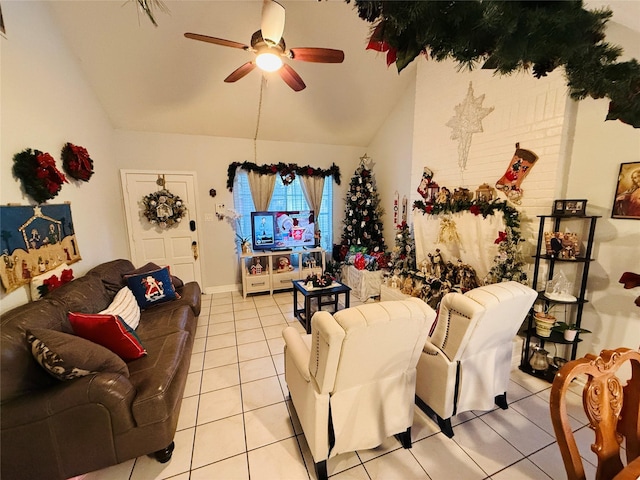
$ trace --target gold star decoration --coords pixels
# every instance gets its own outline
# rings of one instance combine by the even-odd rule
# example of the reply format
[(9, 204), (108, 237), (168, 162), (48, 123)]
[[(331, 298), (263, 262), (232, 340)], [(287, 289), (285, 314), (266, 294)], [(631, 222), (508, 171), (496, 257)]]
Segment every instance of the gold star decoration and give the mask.
[(483, 132), (482, 123), (482, 119), (494, 110), (494, 107), (483, 108), (482, 106), (485, 96), (484, 94), (474, 98), (472, 83), (470, 81), (466, 97), (462, 102), (454, 107), (456, 115), (449, 120), (445, 125), (452, 128), (451, 140), (458, 140), (458, 163), (461, 170), (465, 170), (473, 133)]

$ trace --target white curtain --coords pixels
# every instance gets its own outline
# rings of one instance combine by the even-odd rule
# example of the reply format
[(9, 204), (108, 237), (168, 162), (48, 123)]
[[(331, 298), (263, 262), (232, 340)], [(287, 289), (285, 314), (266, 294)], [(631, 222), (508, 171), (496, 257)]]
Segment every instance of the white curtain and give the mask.
[(325, 178), (323, 177), (300, 176), (302, 190), (306, 201), (310, 207), (314, 211), (315, 221), (315, 230), (318, 231), (318, 224), (317, 219), (320, 211), (322, 200)]
[(256, 211), (265, 211), (267, 210), (273, 194), (276, 179), (275, 175), (262, 174), (252, 171), (247, 172), (249, 186)]

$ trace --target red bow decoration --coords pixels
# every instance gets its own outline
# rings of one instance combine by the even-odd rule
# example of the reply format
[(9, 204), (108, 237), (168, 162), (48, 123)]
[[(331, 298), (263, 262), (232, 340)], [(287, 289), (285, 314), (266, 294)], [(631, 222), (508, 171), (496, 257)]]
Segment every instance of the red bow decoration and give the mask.
[(380, 22), (376, 27), (370, 39), (366, 49), (369, 49), (380, 52), (387, 52), (386, 59), (387, 67), (396, 62), (397, 54), (397, 48), (391, 46), (383, 39), (383, 35), (385, 26), (385, 22)]
[(495, 244), (499, 244), (507, 240), (507, 232), (505, 231), (500, 231), (498, 237), (494, 242)]

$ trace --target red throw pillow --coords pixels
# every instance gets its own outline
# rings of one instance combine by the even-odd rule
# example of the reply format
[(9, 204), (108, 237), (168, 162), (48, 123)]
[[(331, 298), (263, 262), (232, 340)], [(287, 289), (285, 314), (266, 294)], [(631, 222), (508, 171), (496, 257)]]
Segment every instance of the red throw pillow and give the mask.
[(134, 331), (121, 319), (117, 315), (76, 313), (70, 312), (68, 318), (76, 335), (108, 348), (126, 361), (134, 360), (143, 356), (147, 353)]

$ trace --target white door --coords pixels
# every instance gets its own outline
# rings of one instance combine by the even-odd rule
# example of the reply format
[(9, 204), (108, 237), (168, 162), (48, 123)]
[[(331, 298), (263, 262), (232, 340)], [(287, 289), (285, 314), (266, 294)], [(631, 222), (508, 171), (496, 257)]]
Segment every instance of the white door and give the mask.
[[(201, 282), (201, 273), (197, 224), (196, 183), (195, 172), (174, 172), (127, 170), (121, 170), (121, 180), (127, 224), (129, 245), (132, 261), (137, 268), (151, 261), (161, 266), (169, 265), (172, 274), (186, 282), (193, 281)], [(187, 208), (186, 214), (178, 224), (164, 229), (150, 223), (144, 215), (143, 198), (147, 195), (162, 189), (163, 182), (166, 189), (181, 199)]]

